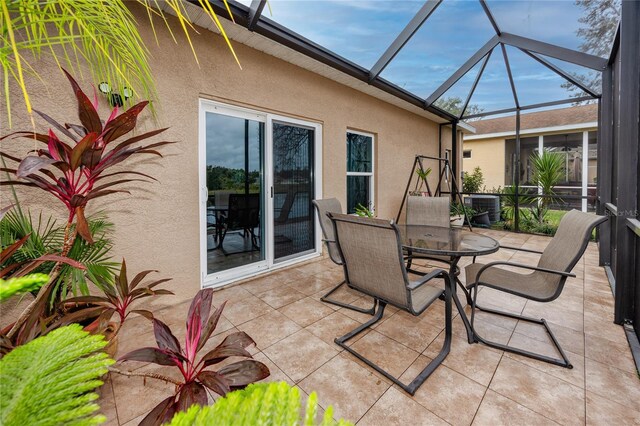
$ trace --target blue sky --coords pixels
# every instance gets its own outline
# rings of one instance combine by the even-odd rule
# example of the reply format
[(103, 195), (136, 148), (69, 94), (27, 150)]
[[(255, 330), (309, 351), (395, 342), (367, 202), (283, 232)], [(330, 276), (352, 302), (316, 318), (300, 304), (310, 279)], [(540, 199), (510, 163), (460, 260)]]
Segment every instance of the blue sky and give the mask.
[[(264, 15), (365, 68), (370, 68), (424, 3), (416, 0), (269, 0), (272, 13), (265, 7)], [(445, 0), (384, 71), (382, 77), (422, 97), (426, 98), (495, 33), (477, 0)], [(580, 43), (575, 33), (579, 26), (578, 20), (583, 11), (570, 0), (487, 0), (501, 30), (570, 48), (577, 49)], [(564, 99), (570, 95), (561, 85), (564, 80), (516, 49), (507, 48), (508, 53), (521, 105)], [(493, 54), (472, 101), (488, 111), (512, 107), (514, 103), (507, 77), (501, 50), (497, 48)], [(474, 69), (444, 95), (465, 98), (478, 69)], [(567, 72), (587, 72), (567, 63)], [(240, 0), (247, 5), (251, 0)]]

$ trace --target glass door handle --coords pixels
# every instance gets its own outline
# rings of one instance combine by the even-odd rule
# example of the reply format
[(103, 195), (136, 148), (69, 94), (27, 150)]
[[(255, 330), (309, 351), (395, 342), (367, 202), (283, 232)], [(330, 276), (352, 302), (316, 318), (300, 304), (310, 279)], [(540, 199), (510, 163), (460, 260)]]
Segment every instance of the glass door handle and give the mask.
[(274, 189), (272, 185), (270, 189), (270, 195), (272, 199), (274, 196)]

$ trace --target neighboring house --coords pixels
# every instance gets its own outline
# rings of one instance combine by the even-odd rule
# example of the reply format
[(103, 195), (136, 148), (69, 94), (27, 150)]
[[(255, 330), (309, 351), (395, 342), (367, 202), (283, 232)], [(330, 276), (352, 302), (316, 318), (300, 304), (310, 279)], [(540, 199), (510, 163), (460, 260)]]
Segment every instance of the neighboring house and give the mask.
[[(556, 189), (559, 194), (581, 196), (590, 195), (589, 200), (563, 200), (570, 206), (590, 211), (595, 203), (595, 195), (597, 179), (597, 134), (598, 104), (589, 104), (580, 106), (521, 114), (520, 183), (523, 187), (530, 186), (535, 187), (531, 181), (533, 171), (530, 162), (531, 155), (545, 149), (562, 154), (565, 160), (564, 177)], [(475, 121), (470, 123), (476, 130), (476, 134), (464, 136), (463, 149), (463, 171), (471, 173), (478, 166), (483, 172), (487, 191), (514, 184), (514, 173), (516, 161), (515, 130), (515, 114), (504, 117)]]
[[(345, 208), (361, 204), (374, 207), (378, 217), (395, 219), (416, 154), (442, 156), (453, 147), (451, 129), (446, 118), (406, 100), (406, 95), (395, 95), (240, 26), (224, 21), (242, 66), (240, 70), (220, 35), (202, 28), (192, 40), (201, 64), (196, 64), (188, 42), (176, 30), (177, 46), (164, 26), (156, 26), (158, 44), (142, 8), (130, 6), (138, 18), (139, 30), (151, 52), (150, 62), (159, 92), (156, 121), (148, 114), (141, 120), (140, 131), (169, 126), (160, 140), (179, 141), (166, 149), (159, 162), (137, 162), (135, 170), (153, 175), (159, 182), (136, 189), (112, 210), (108, 199), (91, 206), (92, 213), (104, 208), (116, 225), (117, 255), (133, 259), (135, 269), (157, 269), (174, 279), (173, 290), (179, 298), (189, 298), (202, 286), (219, 285), (321, 255), (324, 246), (311, 199), (337, 197)], [(78, 110), (67, 81), (54, 63), (44, 60), (38, 70), (44, 82), (29, 81), (42, 91), (33, 90), (32, 105), (62, 122), (74, 120)], [(19, 187), (21, 199), (36, 212), (41, 205), (51, 206), (54, 201)], [(31, 129), (31, 120), (16, 101), (13, 129)], [(33, 149), (33, 143), (4, 144), (8, 152)], [(87, 81), (88, 72), (80, 83), (87, 92), (100, 81)], [(201, 16), (199, 7), (184, 2), (192, 16)], [(36, 119), (40, 131), (46, 129), (42, 120)], [(101, 97), (103, 117), (108, 103)], [(431, 173), (435, 187), (437, 173)], [(461, 122), (458, 130), (469, 128)], [(437, 170), (437, 164), (424, 164)]]

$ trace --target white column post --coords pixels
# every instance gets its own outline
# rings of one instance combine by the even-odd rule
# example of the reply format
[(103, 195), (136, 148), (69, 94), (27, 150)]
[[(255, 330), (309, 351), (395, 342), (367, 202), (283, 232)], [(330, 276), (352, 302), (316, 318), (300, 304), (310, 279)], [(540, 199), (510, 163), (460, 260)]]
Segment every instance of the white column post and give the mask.
[[(582, 196), (585, 197), (588, 195), (587, 185), (588, 181), (588, 173), (589, 155), (588, 144), (589, 134), (588, 130), (583, 132), (582, 157)], [(583, 197), (582, 202), (582, 211), (585, 212), (587, 211), (587, 199)]]
[[(544, 136), (540, 135), (538, 137), (538, 155), (541, 156), (543, 155), (544, 146), (543, 144)], [(542, 187), (538, 185), (538, 194), (542, 196)], [(544, 198), (538, 198), (538, 202), (539, 206), (542, 202)]]

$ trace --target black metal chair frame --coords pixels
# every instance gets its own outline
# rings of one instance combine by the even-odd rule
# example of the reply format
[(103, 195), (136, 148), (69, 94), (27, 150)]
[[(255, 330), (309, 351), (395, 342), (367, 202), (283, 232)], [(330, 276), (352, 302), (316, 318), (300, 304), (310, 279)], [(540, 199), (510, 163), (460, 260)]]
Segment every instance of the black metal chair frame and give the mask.
[[(346, 284), (346, 280), (343, 280), (333, 287), (325, 294), (320, 299), (322, 302), (331, 304), (358, 312), (370, 315), (374, 314), (376, 310), (377, 304), (375, 300), (373, 305), (370, 309), (363, 308), (350, 304), (333, 299), (330, 296), (344, 285)], [(326, 245), (329, 251), (329, 244), (337, 244), (334, 240), (323, 238), (323, 241)], [(319, 218), (320, 227), (326, 237), (327, 233), (323, 224), (322, 218)], [(339, 261), (330, 256), (331, 260), (337, 265), (344, 266), (342, 261)], [(318, 214), (320, 214), (320, 209), (314, 199), (313, 204)], [(338, 214), (342, 212), (334, 212)]]
[[(444, 295), (445, 307), (445, 337), (442, 348), (438, 354), (408, 385), (403, 383), (397, 378), (358, 352), (352, 347), (347, 345), (348, 341), (379, 322), (383, 317), (385, 307), (389, 304), (410, 313), (415, 316), (419, 316), (430, 307), (433, 301), (429, 303), (419, 311), (414, 311), (410, 303), (407, 307), (399, 305), (358, 288), (357, 290), (374, 298), (374, 308), (377, 303), (378, 307), (373, 318), (343, 336), (334, 339), (335, 343), (390, 380), (412, 396), (443, 361), (450, 352), (452, 336), (452, 295), (455, 290), (455, 282), (445, 270), (437, 269), (424, 276), (418, 281), (410, 284), (406, 289), (408, 300), (410, 300), (410, 292), (432, 280), (440, 277), (444, 279), (445, 286), (440, 298)], [(395, 230), (398, 242), (398, 254), (401, 267), (406, 270), (402, 253), (402, 247), (399, 232), (396, 226), (392, 225)], [(345, 282), (349, 285), (348, 268), (345, 263)], [(338, 234), (336, 229), (336, 243), (342, 257), (344, 259), (340, 247)], [(373, 224), (369, 226), (377, 226)]]
[[(467, 289), (472, 293), (470, 307), (471, 305), (471, 314), (470, 323), (473, 335), (473, 340), (468, 343), (482, 343), (488, 346), (567, 368), (572, 370), (573, 366), (544, 318), (539, 319), (525, 316), (503, 311), (481, 307), (477, 303), (477, 299), (479, 287), (483, 286), (539, 302), (549, 302), (554, 300), (559, 297), (563, 289), (565, 282), (568, 277), (576, 277), (576, 275), (569, 272), (559, 271), (522, 264), (514, 262), (500, 261), (496, 261), (484, 265), (478, 272), (473, 283), (467, 285)], [(488, 313), (511, 318), (535, 324), (542, 325), (562, 359), (555, 358), (518, 348), (488, 340), (479, 335), (474, 326), (475, 314), (476, 309)], [(499, 287), (484, 283), (480, 281), (482, 273), (491, 267), (500, 265), (513, 267), (559, 275), (562, 277), (555, 294), (549, 298), (541, 299), (525, 295)], [(542, 254), (542, 252), (533, 250), (504, 246), (500, 246), (503, 248), (533, 253)]]

